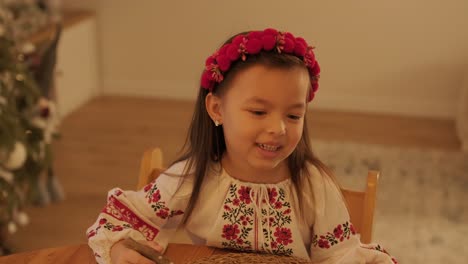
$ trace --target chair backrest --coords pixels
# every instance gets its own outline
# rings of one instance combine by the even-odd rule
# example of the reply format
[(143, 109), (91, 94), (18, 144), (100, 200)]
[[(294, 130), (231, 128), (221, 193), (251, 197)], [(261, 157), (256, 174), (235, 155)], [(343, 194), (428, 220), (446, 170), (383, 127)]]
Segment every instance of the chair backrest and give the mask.
[[(373, 225), (374, 211), (375, 207), (377, 186), (379, 175), (379, 171), (369, 171), (367, 178), (367, 182), (365, 191), (357, 191), (342, 189), (341, 190), (348, 208), (351, 220), (356, 230), (360, 235), (361, 242), (367, 244), (371, 242)], [(140, 189), (155, 179), (165, 170), (163, 166), (163, 158), (162, 151), (158, 148), (154, 148), (144, 152), (141, 162), (137, 189)]]
[(140, 165), (140, 169), (138, 183), (137, 188), (138, 190), (142, 188), (149, 183), (158, 177), (160, 173), (164, 170), (163, 163), (163, 157), (161, 149), (157, 148), (153, 148), (145, 151), (142, 158)]

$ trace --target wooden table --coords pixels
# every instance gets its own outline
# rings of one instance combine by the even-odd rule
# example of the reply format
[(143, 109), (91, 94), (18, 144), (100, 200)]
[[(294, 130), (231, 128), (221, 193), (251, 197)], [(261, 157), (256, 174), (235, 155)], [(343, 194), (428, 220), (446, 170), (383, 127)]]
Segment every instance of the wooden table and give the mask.
[[(42, 264), (46, 263), (61, 264), (92, 264), (96, 263), (93, 253), (87, 244), (76, 245), (54, 248), (50, 248), (28, 252), (15, 254), (4, 257), (0, 257), (0, 264)], [(199, 246), (180, 244), (169, 244), (165, 254), (169, 258), (176, 264), (183, 264), (203, 257), (207, 257), (216, 254), (220, 254), (226, 251), (205, 246)]]

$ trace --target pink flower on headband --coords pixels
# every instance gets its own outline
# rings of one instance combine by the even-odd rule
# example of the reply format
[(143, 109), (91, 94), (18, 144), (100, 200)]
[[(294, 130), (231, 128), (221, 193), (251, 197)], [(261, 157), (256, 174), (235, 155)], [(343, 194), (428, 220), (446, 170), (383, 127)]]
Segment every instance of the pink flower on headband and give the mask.
[(219, 65), (219, 69), (222, 71), (226, 71), (230, 68), (231, 62), (231, 60), (225, 55), (219, 55), (216, 60), (218, 65)]
[(215, 57), (213, 56), (211, 56), (207, 58), (205, 62), (205, 66), (207, 66), (211, 64), (215, 63)]
[(206, 71), (202, 74), (201, 82), (201, 86), (205, 88), (205, 89), (212, 90), (214, 87), (215, 83), (211, 81), (211, 76), (210, 72)]
[(263, 45), (263, 49), (267, 51), (269, 51), (273, 49), (275, 47), (276, 43), (276, 37), (272, 35), (264, 35), (262, 38)]
[(320, 72), (320, 67), (317, 61), (315, 61), (314, 67), (312, 69), (310, 73), (312, 74), (310, 75), (317, 76), (318, 76)]
[(230, 45), (228, 45), (228, 47), (226, 51), (226, 54), (231, 61), (236, 61), (240, 56), (240, 52), (239, 54), (238, 47), (236, 45), (232, 44)]
[(218, 53), (220, 54), (218, 55), (225, 55), (227, 54), (227, 50), (229, 46), (230, 45), (224, 45), (224, 46), (220, 48)]
[(286, 37), (285, 36), (284, 43), (285, 41), (284, 46), (284, 51), (289, 54), (294, 52), (295, 44), (294, 39), (293, 39)]
[(318, 83), (314, 82), (316, 83), (312, 83), (312, 91), (315, 92), (317, 91), (319, 86)]
[(261, 39), (264, 34), (263, 35), (263, 31), (252, 31), (250, 32), (249, 32), (247, 36), (248, 36), (248, 39)]
[(254, 55), (260, 53), (262, 50), (293, 55), (303, 60), (308, 69), (311, 81), (311, 90), (308, 99), (310, 102), (314, 97), (315, 93), (318, 89), (318, 82), (320, 71), (320, 67), (315, 59), (315, 55), (313, 51), (313, 47), (308, 46), (307, 42), (303, 38), (295, 37), (290, 32), (281, 32), (271, 28), (260, 31), (252, 31), (246, 34), (241, 34), (234, 37), (231, 42), (224, 45), (206, 60), (205, 65), (205, 70), (202, 75), (201, 80), (201, 84), (202, 88), (212, 91), (216, 85), (224, 80), (224, 73), (228, 72), (232, 64), (240, 58), (245, 61), (248, 55)]
[(315, 96), (315, 92), (311, 92), (310, 94), (309, 92), (308, 102), (312, 101)]
[(246, 49), (249, 55), (250, 54), (256, 54), (260, 52), (263, 47), (263, 44), (261, 40), (256, 38), (252, 38), (254, 39), (249, 39), (249, 40), (246, 44)]
[(307, 44), (303, 38), (297, 37), (299, 38), (295, 38), (295, 43), (296, 43), (294, 51), (294, 54), (297, 56), (304, 56), (307, 51)]
[(214, 81), (219, 83), (220, 82), (224, 80), (223, 76), (220, 71), (219, 65), (215, 64), (211, 64), (207, 66), (206, 65), (205, 71), (211, 73), (211, 80), (215, 80)]
[(271, 28), (268, 28), (263, 31), (265, 35), (277, 35), (278, 33), (279, 32), (275, 29)]
[(309, 47), (304, 56), (304, 61), (307, 67), (313, 68), (316, 62), (315, 59), (315, 55), (312, 49), (314, 48)]
[(237, 49), (238, 54), (240, 55), (243, 61), (245, 61), (246, 57), (246, 52), (247, 54), (246, 48), (247, 38), (243, 35), (237, 35), (232, 41), (232, 46), (236, 47)]
[(237, 35), (236, 38), (235, 36), (231, 42), (233, 44), (237, 46), (241, 45), (240, 44), (245, 42), (245, 35)]

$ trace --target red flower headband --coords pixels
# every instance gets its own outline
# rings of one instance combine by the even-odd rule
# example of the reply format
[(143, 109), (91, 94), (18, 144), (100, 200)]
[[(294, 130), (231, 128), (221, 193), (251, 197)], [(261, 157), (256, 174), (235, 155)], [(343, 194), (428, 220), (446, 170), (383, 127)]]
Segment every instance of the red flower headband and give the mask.
[(308, 70), (311, 82), (311, 88), (308, 100), (309, 103), (312, 99), (319, 86), (318, 83), (320, 68), (318, 63), (315, 59), (315, 55), (313, 51), (313, 47), (309, 46), (303, 38), (298, 37), (294, 37), (291, 33), (278, 31), (270, 28), (263, 31), (254, 31), (234, 37), (231, 42), (224, 45), (206, 60), (205, 67), (201, 80), (201, 87), (210, 91), (212, 91), (216, 83), (221, 83), (224, 78), (223, 74), (227, 72), (230, 68), (232, 63), (241, 58), (243, 62), (247, 59), (247, 55), (259, 54), (262, 50), (269, 51), (275, 51), (280, 54), (288, 54), (293, 55), (303, 60)]

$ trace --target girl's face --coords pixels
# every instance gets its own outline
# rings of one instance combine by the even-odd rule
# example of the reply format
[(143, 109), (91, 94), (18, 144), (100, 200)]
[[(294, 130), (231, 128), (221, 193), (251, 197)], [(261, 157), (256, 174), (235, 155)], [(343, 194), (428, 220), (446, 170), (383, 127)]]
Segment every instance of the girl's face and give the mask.
[(288, 69), (270, 68), (260, 65), (255, 65), (238, 73), (234, 78), (224, 96), (220, 100), (219, 108), (220, 120), (222, 124), (227, 148), (225, 156), (233, 170), (243, 172), (247, 171), (258, 172), (266, 172), (276, 168), (280, 165), (286, 165), (285, 161), (297, 146), (302, 134), (306, 103), (310, 80), (306, 69), (295, 67)]

